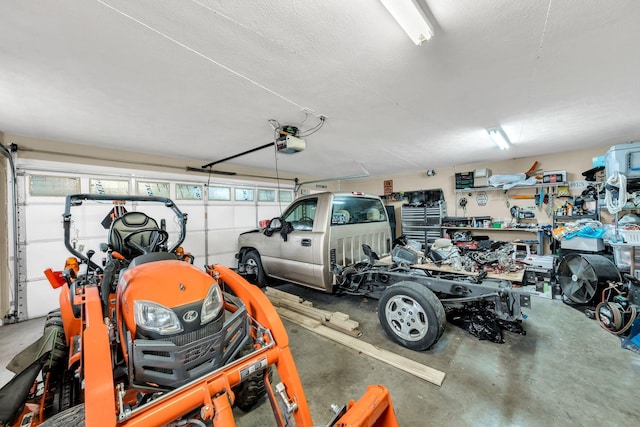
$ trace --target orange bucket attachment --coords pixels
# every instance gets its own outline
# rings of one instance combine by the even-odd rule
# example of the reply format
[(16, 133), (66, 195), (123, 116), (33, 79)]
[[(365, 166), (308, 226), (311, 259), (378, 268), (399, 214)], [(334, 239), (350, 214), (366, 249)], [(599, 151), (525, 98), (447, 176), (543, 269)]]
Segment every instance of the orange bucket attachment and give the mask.
[(350, 401), (347, 407), (347, 412), (333, 425), (336, 427), (398, 427), (397, 421), (388, 389), (380, 385), (369, 385), (364, 395), (356, 402)]

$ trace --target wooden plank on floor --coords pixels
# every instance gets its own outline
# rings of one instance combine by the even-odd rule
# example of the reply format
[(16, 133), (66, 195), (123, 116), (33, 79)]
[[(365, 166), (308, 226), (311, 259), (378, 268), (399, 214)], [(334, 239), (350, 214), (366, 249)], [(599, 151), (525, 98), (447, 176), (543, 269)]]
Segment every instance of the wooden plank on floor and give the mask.
[(315, 325), (305, 316), (283, 307), (276, 307), (277, 311), (282, 317), (324, 337), (332, 340), (397, 368), (441, 387), (445, 377), (445, 373), (391, 352), (372, 345), (350, 336), (327, 327), (321, 324)]
[(332, 312), (313, 307), (312, 303), (294, 295), (267, 287), (265, 293), (275, 307), (283, 307), (301, 314), (319, 321), (332, 328), (349, 334), (356, 337), (361, 335), (359, 328), (359, 322), (350, 319), (347, 314), (339, 312)]

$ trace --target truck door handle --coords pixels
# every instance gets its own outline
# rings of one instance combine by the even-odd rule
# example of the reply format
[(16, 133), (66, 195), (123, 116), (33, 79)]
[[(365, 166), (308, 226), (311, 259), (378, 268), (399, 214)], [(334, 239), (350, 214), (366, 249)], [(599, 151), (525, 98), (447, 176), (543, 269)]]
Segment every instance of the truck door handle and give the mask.
[(306, 247), (310, 247), (312, 242), (311, 239), (302, 239), (301, 241), (301, 245)]

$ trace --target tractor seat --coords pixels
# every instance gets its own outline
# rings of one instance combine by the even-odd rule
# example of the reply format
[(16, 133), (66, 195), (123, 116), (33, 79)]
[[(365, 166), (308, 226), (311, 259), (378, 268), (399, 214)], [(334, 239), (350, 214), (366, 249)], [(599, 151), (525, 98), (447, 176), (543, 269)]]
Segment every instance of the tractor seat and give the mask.
[(113, 250), (118, 252), (127, 259), (131, 259), (136, 256), (141, 254), (141, 252), (124, 244), (124, 238), (130, 233), (138, 230), (149, 229), (150, 231), (141, 233), (135, 236), (130, 239), (144, 248), (150, 245), (150, 240), (153, 234), (153, 229), (160, 229), (156, 221), (152, 218), (141, 212), (128, 212), (113, 221), (110, 228), (109, 235), (109, 245)]

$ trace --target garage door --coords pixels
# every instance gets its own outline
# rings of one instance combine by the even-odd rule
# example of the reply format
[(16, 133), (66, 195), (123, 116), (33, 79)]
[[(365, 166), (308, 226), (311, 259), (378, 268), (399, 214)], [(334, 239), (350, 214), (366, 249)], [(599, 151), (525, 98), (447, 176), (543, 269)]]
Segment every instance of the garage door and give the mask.
[[(99, 173), (73, 172), (79, 166), (54, 164), (44, 166), (18, 164), (19, 214), (19, 245), (17, 312), (19, 320), (43, 316), (57, 306), (58, 291), (52, 289), (44, 275), (44, 269), (61, 270), (69, 253), (64, 247), (62, 220), (66, 195), (75, 193), (156, 195), (170, 197), (188, 217), (187, 234), (183, 247), (195, 257), (194, 264), (199, 267), (216, 263), (234, 267), (237, 238), (241, 232), (254, 228), (262, 221), (279, 215), (293, 197), (293, 187), (240, 180), (197, 180), (193, 176), (174, 174), (148, 174), (141, 176), (139, 171), (135, 172), (104, 168), (100, 168)], [(91, 249), (95, 251), (94, 261), (100, 261), (103, 255), (99, 250), (99, 244), (107, 241), (107, 229), (96, 233), (96, 227), (112, 209), (111, 205), (85, 205), (72, 211), (72, 242), (78, 250), (85, 252)], [(165, 218), (167, 210), (159, 206), (150, 209), (145, 205), (145, 213), (159, 221), (165, 219), (172, 241), (178, 238), (178, 228), (172, 218)], [(126, 210), (137, 210), (142, 208), (127, 204)]]

